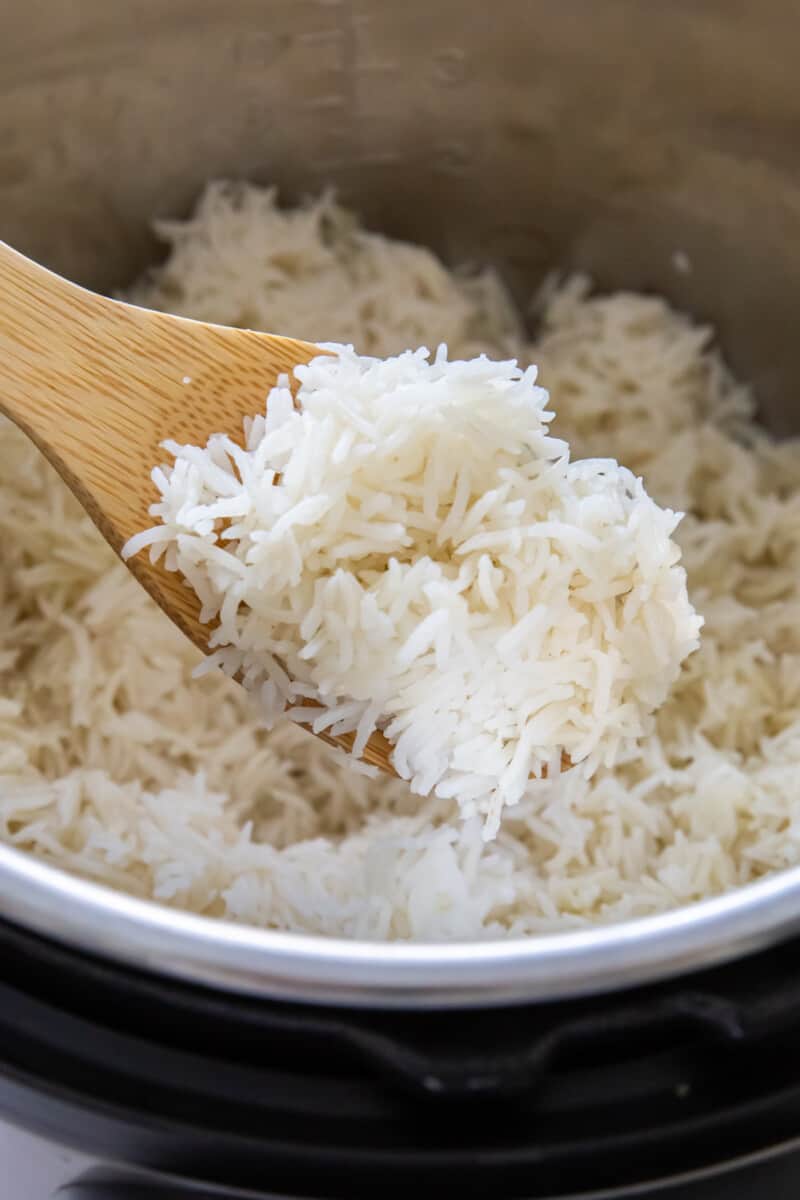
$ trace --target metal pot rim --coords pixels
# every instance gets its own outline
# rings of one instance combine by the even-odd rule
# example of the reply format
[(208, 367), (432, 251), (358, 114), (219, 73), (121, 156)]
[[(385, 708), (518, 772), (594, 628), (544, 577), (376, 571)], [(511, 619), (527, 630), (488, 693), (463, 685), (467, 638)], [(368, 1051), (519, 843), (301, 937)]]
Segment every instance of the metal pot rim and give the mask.
[(178, 911), (152, 901), (138, 899), (71, 875), (0, 843), (0, 911), (6, 920), (79, 950), (176, 979), (263, 998), (378, 1008), (433, 1008), (472, 1007), (553, 1000), (600, 993), (656, 981), (737, 958), (781, 941), (800, 929), (800, 866), (719, 896), (662, 914), (585, 930), (523, 938), (441, 944), (364, 942), (259, 929)]

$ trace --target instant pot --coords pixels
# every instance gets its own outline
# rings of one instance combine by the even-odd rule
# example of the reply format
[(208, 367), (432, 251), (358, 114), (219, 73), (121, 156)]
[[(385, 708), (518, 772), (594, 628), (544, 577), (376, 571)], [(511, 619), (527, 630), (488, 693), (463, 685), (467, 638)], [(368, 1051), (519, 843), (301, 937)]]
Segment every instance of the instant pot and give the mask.
[[(797, 1197), (800, 1189), (800, 868), (678, 912), (613, 927), (536, 939), (434, 946), (353, 943), (230, 926), (121, 896), (0, 846), (0, 1117), (91, 1156), (98, 1165), (62, 1186), (60, 1200), (165, 1200), (456, 1196), (524, 1199), (658, 1196), (707, 1200)], [(800, 295), (800, 11), (791, 0), (675, 0), (662, 6), (639, 0), (246, 0), (0, 0), (0, 237), (61, 273), (101, 291), (127, 284), (157, 253), (148, 228), (153, 216), (183, 215), (212, 176), (276, 182), (288, 201), (330, 185), (377, 230), (430, 245), (448, 261), (492, 262), (523, 301), (553, 268), (586, 269), (602, 287), (654, 290), (715, 327), (734, 370), (754, 382), (763, 421), (780, 436), (800, 430), (798, 306)]]

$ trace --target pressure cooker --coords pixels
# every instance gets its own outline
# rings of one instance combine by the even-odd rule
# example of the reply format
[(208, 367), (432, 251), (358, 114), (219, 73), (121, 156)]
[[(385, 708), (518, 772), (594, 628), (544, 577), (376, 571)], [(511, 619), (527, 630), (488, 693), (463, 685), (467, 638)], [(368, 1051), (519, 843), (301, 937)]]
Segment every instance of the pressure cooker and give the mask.
[[(554, 1198), (796, 1196), (800, 1187), (800, 867), (668, 915), (534, 939), (433, 945), (361, 943), (234, 926), (120, 895), (0, 845), (0, 1118), (90, 1155), (96, 1165), (61, 1187), (60, 1200), (419, 1196)], [(149, 228), (153, 217), (183, 215), (211, 177), (274, 182), (289, 201), (331, 185), (371, 228), (430, 246), (448, 262), (492, 263), (522, 303), (553, 270), (586, 270), (601, 287), (656, 291), (700, 320), (712, 320), (733, 369), (754, 383), (761, 421), (780, 437), (800, 431), (800, 138), (800, 10), (789, 0), (678, 0), (659, 6), (632, 0), (145, 0), (0, 0), (0, 237), (41, 262), (98, 291), (122, 287), (158, 254)]]

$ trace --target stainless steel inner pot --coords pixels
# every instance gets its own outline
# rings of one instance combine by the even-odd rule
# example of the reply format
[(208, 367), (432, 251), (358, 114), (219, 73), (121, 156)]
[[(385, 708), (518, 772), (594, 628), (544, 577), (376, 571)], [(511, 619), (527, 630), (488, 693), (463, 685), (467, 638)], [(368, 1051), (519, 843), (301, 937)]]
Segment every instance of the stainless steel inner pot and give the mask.
[[(376, 229), (429, 244), (449, 260), (496, 262), (522, 299), (554, 266), (588, 269), (601, 286), (656, 289), (700, 319), (713, 320), (733, 367), (755, 382), (765, 423), (781, 435), (798, 428), (800, 256), (800, 92), (796, 79), (800, 10), (789, 0), (675, 0), (662, 6), (635, 0), (297, 0), (71, 0), (0, 1), (0, 237), (78, 281), (102, 290), (128, 282), (156, 253), (147, 228), (152, 216), (184, 213), (209, 177), (238, 177), (277, 182), (288, 200), (331, 183)], [(6, 847), (0, 847), (0, 915), (65, 942), (163, 973), (262, 995), (382, 1006), (482, 1005), (604, 991), (733, 957), (786, 937), (800, 926), (800, 869), (689, 909), (624, 925), (539, 939), (441, 946), (373, 945), (260, 931), (184, 915), (68, 877)], [(676, 251), (689, 256), (690, 274), (676, 269)]]

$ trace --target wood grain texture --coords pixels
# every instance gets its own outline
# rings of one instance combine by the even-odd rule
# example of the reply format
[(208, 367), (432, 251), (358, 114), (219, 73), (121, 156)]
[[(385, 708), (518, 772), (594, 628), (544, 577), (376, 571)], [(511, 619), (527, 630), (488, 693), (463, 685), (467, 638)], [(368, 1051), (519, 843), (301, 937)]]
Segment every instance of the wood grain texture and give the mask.
[[(63, 478), (117, 554), (130, 536), (154, 523), (147, 509), (159, 497), (151, 480), (151, 469), (168, 458), (159, 446), (166, 438), (203, 445), (212, 432), (239, 433), (243, 418), (259, 411), (279, 375), (321, 353), (313, 344), (257, 332), (210, 325), (138, 308), (93, 294), (49, 272), (0, 242), (0, 410), (33, 440)], [(125, 564), (174, 623), (205, 653), (211, 627), (200, 622), (198, 597), (178, 576), (140, 554)], [(390, 746), (381, 734), (374, 734), (361, 757), (391, 775)], [(350, 751), (354, 734), (323, 739)]]

